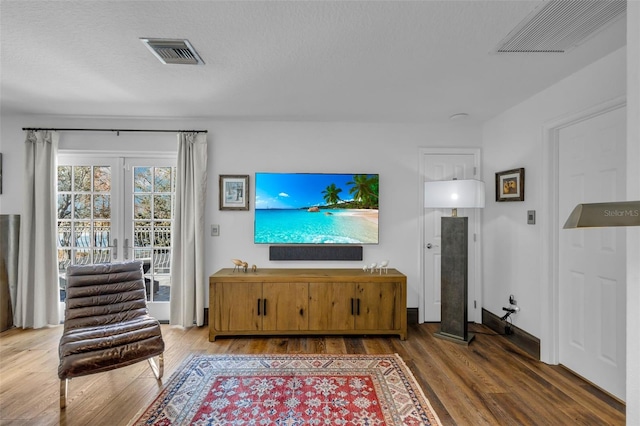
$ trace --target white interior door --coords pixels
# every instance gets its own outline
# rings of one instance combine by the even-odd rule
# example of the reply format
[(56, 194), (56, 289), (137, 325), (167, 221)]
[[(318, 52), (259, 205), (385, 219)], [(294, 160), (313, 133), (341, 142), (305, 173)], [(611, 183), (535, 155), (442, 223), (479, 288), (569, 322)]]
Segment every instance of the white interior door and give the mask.
[[(559, 361), (564, 365), (620, 399), (625, 400), (626, 346), (626, 233), (625, 228), (613, 228), (561, 229), (559, 240), (559, 338), (560, 342)], [(559, 222), (562, 226), (577, 203), (587, 202), (621, 201), (625, 199), (626, 166), (625, 162), (626, 108), (619, 108), (562, 129), (559, 134)]]
[[(440, 251), (441, 245), (441, 216), (451, 216), (451, 209), (424, 209), (423, 230), (424, 234), (422, 251), (423, 267), (423, 298), (422, 321), (427, 322), (440, 322), (441, 308)], [(469, 153), (424, 153), (422, 159), (423, 176), (425, 181), (477, 178), (476, 155)], [(470, 321), (477, 321), (479, 308), (476, 298), (477, 265), (476, 244), (477, 211), (473, 209), (458, 209), (458, 216), (468, 216), (469, 235), (468, 300), (468, 317)]]

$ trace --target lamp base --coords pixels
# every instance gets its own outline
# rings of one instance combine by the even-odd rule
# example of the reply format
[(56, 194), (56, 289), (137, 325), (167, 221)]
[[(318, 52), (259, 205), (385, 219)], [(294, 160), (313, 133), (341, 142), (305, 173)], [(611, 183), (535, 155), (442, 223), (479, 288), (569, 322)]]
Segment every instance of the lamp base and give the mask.
[(475, 337), (475, 333), (467, 333), (466, 341), (464, 338), (441, 332), (434, 333), (434, 337), (449, 341), (460, 344), (468, 346)]
[(467, 311), (468, 297), (468, 217), (441, 217), (441, 316), (440, 330), (436, 337), (442, 337), (459, 343), (468, 344), (474, 338), (468, 332), (468, 315)]

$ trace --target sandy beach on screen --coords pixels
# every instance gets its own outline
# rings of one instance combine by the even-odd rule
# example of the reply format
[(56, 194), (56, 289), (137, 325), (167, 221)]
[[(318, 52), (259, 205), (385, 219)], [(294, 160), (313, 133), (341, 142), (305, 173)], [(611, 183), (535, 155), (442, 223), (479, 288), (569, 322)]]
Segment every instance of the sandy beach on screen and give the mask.
[(369, 221), (373, 223), (378, 224), (378, 209), (350, 209), (348, 215), (360, 217)]

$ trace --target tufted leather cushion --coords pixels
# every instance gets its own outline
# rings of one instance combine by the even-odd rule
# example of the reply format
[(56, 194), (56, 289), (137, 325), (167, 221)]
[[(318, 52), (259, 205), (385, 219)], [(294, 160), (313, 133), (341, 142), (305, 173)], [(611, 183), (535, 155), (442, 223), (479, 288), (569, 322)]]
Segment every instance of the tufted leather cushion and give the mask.
[(119, 263), (69, 266), (67, 270), (67, 293), (64, 328), (59, 347), (60, 362), (58, 369), (58, 378), (63, 379), (106, 371), (138, 362), (161, 354), (164, 350), (164, 342), (162, 338), (159, 322), (148, 314), (146, 306), (146, 296), (141, 261)]

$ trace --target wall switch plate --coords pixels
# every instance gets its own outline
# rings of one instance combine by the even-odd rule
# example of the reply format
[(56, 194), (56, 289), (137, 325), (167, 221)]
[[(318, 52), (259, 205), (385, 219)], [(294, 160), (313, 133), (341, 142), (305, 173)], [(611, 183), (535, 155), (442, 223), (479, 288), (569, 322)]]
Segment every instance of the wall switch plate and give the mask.
[(219, 232), (220, 230), (219, 225), (215, 224), (217, 225), (211, 225), (211, 236), (219, 236)]
[(527, 223), (531, 225), (534, 225), (535, 223), (535, 218), (536, 214), (535, 210), (530, 210), (528, 211), (527, 212)]

